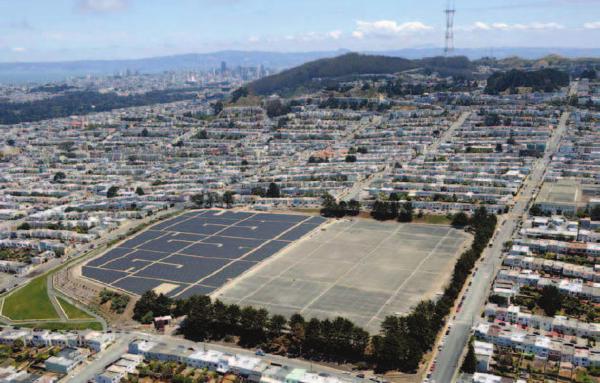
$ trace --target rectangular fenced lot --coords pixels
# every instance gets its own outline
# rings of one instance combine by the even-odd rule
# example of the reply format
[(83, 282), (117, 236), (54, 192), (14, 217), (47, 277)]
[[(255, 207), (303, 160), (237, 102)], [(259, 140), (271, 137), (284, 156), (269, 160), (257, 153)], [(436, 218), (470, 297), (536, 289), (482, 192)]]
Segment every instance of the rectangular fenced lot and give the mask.
[(336, 221), (296, 243), (241, 277), (229, 283), (212, 295), (227, 302), (260, 307), (289, 316), (294, 313), (300, 313), (306, 317), (330, 318), (338, 315), (345, 317), (372, 332), (377, 332), (381, 321), (386, 315), (405, 313), (422, 299), (431, 297), (441, 290), (449, 278), (456, 259), (471, 237), (464, 232), (446, 226), (434, 225), (406, 224), (358, 219)]
[(192, 211), (157, 224), (89, 262), (81, 268), (83, 276), (139, 295), (151, 289), (175, 297), (185, 297), (195, 294), (208, 294), (306, 234), (325, 222), (324, 218), (286, 214), (273, 214), (216, 210)]

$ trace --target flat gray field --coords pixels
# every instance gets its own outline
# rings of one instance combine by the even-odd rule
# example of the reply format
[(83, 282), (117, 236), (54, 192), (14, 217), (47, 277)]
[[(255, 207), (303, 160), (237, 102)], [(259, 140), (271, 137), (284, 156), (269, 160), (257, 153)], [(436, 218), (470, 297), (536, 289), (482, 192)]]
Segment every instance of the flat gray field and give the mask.
[(294, 313), (301, 313), (305, 318), (316, 317), (323, 318), (341, 316), (349, 319), (373, 333), (378, 331), (380, 322), (386, 315), (406, 312), (422, 299), (434, 297), (447, 282), (456, 259), (471, 237), (467, 233), (445, 226), (380, 222), (362, 219), (334, 221), (313, 234), (298, 241), (215, 292), (213, 296), (226, 302), (265, 308), (272, 312), (289, 316)]

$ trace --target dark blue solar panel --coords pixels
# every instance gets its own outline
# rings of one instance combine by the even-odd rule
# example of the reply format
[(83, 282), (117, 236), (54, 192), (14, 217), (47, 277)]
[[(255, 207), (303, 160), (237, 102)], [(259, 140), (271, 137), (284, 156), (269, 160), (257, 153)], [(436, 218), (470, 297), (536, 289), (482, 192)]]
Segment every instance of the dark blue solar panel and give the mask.
[(238, 276), (258, 263), (253, 262), (237, 261), (232, 263), (216, 274), (202, 281), (203, 285), (204, 284), (215, 286), (221, 286), (230, 280)]
[(283, 234), (282, 236), (278, 237), (279, 240), (294, 241), (299, 239), (305, 235), (319, 226), (319, 224), (302, 224), (294, 228)]
[(87, 266), (99, 266), (105, 263), (120, 257), (134, 250), (126, 248), (114, 248), (104, 254), (100, 257), (88, 262)]
[(155, 239), (161, 236), (165, 235), (165, 233), (159, 231), (153, 230), (149, 230), (138, 234), (138, 235), (122, 244), (120, 247), (134, 248), (147, 241)]
[(112, 270), (100, 269), (86, 266), (82, 266), (82, 272), (83, 276), (94, 279), (107, 284), (110, 284), (116, 280), (123, 277), (128, 275), (126, 273)]
[(193, 257), (178, 255), (173, 255), (163, 260), (162, 263), (153, 264), (136, 274), (141, 277), (154, 278), (191, 283), (195, 282), (224, 266), (229, 260)]
[(307, 219), (307, 216), (299, 215), (281, 214), (277, 214), (259, 213), (250, 218), (253, 220), (260, 220), (278, 222), (298, 223), (303, 221)]
[(113, 284), (113, 286), (135, 293), (141, 295), (148, 291), (153, 289), (165, 282), (152, 279), (141, 278), (133, 277), (128, 277), (123, 279), (118, 282)]
[(267, 243), (256, 250), (252, 253), (245, 257), (243, 260), (247, 261), (251, 261), (258, 262), (263, 260), (278, 252), (286, 246), (290, 244), (290, 242), (282, 241), (272, 241)]
[(202, 242), (190, 246), (180, 251), (180, 253), (198, 256), (214, 258), (218, 258), (235, 259), (247, 253), (258, 246), (265, 241), (260, 240), (239, 238), (232, 238), (216, 236), (208, 238)]
[(216, 289), (213, 287), (201, 285), (197, 285), (193, 286), (184, 292), (179, 296), (176, 298), (188, 298), (193, 295), (207, 295), (211, 293)]
[[(236, 277), (257, 263), (276, 253), (293, 241), (301, 237), (321, 223), (327, 220), (323, 218), (284, 214), (253, 213), (216, 210), (202, 210), (189, 212), (156, 225), (125, 242), (121, 247), (111, 250), (101, 257), (90, 262), (83, 270), (84, 276), (139, 294), (156, 287), (163, 283), (172, 283), (180, 286), (167, 294), (173, 297), (182, 292), (182, 296), (189, 296), (193, 294), (208, 294), (231, 279)], [(185, 290), (190, 284), (197, 283), (202, 280), (201, 285)], [(230, 262), (245, 255), (244, 260)], [(271, 239), (281, 235), (277, 240)]]

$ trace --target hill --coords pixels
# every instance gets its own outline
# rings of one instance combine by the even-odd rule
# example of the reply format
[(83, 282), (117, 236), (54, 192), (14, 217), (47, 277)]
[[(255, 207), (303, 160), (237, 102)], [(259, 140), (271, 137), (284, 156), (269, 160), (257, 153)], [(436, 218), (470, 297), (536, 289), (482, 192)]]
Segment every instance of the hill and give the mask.
[(421, 68), (439, 72), (445, 75), (459, 74), (465, 76), (471, 76), (471, 62), (466, 57), (453, 57), (449, 58), (437, 57), (414, 60), (402, 58), (377, 55), (366, 55), (355, 53), (349, 53), (336, 57), (316, 60), (255, 81), (248, 85), (248, 90), (252, 93), (258, 95), (267, 95), (275, 93), (284, 94), (289, 94), (301, 89), (311, 90), (318, 89), (337, 79), (347, 79), (351, 76), (392, 74), (408, 70)]
[(258, 66), (263, 65), (268, 68), (283, 69), (302, 64), (308, 61), (326, 57), (332, 57), (345, 52), (338, 49), (338, 51), (290, 52), (236, 51), (223, 51), (208, 53), (197, 53), (134, 59), (112, 60), (88, 60), (53, 62), (28, 62), (0, 63), (0, 83), (29, 83), (34, 82), (41, 83), (53, 81), (61, 81), (74, 76), (96, 75), (100, 76), (111, 75), (128, 70), (145, 74), (160, 73), (164, 71), (197, 70), (208, 70), (219, 67), (224, 60), (229, 68), (240, 66)]
[[(0, 62), (0, 83), (42, 83), (50, 81), (62, 81), (70, 77), (89, 75), (110, 75), (128, 70), (149, 74), (166, 71), (191, 70), (208, 70), (219, 67), (224, 60), (231, 69), (237, 66), (256, 66), (263, 65), (268, 68), (277, 69), (285, 69), (318, 59), (337, 56), (349, 51), (345, 50), (327, 51), (298, 52), (240, 51), (231, 50), (205, 53), (194, 53), (133, 59), (61, 61), (51, 62)], [(585, 49), (579, 48), (508, 48), (496, 48), (492, 53), (489, 48), (457, 49), (455, 53), (473, 60), (492, 55), (498, 59), (494, 61), (501, 64), (501, 60), (508, 58), (507, 65), (514, 57), (519, 57), (518, 61), (526, 66), (530, 62), (541, 61), (549, 55), (560, 55), (566, 60), (578, 57), (600, 57), (600, 49), (596, 48)], [(361, 53), (374, 55), (415, 59), (434, 56), (442, 52), (442, 48), (434, 47), (430, 48), (413, 48), (385, 51), (366, 51)]]
[(533, 71), (526, 71), (514, 69), (504, 72), (497, 72), (493, 74), (488, 78), (485, 92), (489, 94), (495, 94), (509, 90), (513, 91), (516, 87), (530, 87), (535, 91), (551, 92), (569, 84), (569, 75), (562, 71), (550, 68)]

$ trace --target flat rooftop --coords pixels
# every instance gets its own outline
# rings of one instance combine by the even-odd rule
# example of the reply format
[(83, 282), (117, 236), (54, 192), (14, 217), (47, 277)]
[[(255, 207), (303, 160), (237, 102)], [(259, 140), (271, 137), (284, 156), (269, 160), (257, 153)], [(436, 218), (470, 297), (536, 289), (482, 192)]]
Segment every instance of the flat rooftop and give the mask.
[(575, 178), (567, 178), (552, 182), (544, 182), (535, 203), (560, 204), (582, 207), (588, 204), (590, 200), (600, 198), (600, 185), (582, 184), (580, 180)]

